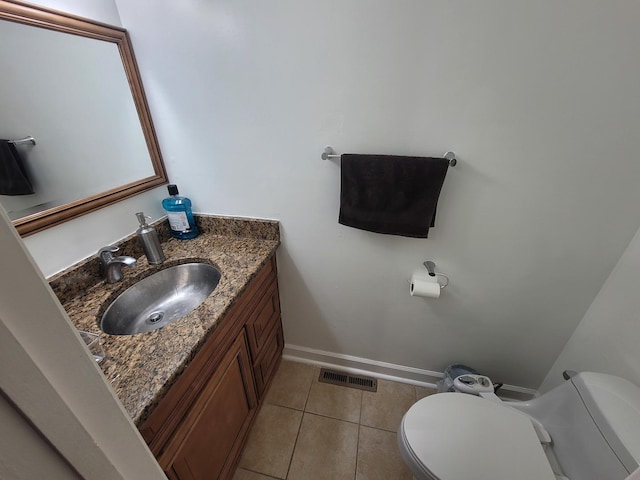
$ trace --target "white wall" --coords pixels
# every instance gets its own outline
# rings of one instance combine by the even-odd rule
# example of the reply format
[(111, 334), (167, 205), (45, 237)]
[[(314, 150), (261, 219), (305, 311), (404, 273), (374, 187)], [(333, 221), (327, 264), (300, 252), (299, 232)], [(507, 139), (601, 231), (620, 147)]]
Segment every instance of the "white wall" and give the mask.
[(541, 391), (546, 391), (562, 382), (562, 371), (566, 370), (602, 372), (620, 376), (636, 384), (640, 385), (640, 316), (640, 297), (638, 290), (638, 277), (640, 270), (640, 229), (604, 285), (552, 367), (541, 387)]
[[(282, 221), (284, 244), (279, 253), (285, 339), (290, 344), (438, 371), (455, 361), (468, 363), (500, 381), (537, 388), (639, 226), (640, 137), (635, 132), (640, 115), (637, 15), (640, 7), (632, 2), (611, 4), (597, 1), (438, 2), (433, 0), (227, 1), (116, 0), (124, 27), (130, 30), (171, 180), (193, 199), (197, 211), (276, 218)], [(458, 154), (461, 163), (448, 174), (438, 208), (437, 224), (427, 240), (382, 236), (337, 225), (340, 163), (319, 160), (325, 143), (342, 152), (438, 154), (450, 149)], [(451, 277), (451, 284), (439, 300), (409, 298), (407, 278), (429, 258)]]
[[(94, 360), (87, 350), (68, 317), (23, 245), (5, 213), (0, 209), (0, 261), (4, 274), (0, 276), (0, 393), (17, 406), (28, 420), (85, 480), (157, 479), (166, 478), (144, 441)], [(11, 466), (19, 467), (21, 457), (8, 460)], [(0, 431), (2, 439), (11, 432), (3, 427)], [(34, 461), (39, 460), (34, 449)]]
[(29, 2), (32, 4), (68, 13), (102, 22), (108, 24), (118, 26), (122, 26), (120, 20), (119, 14), (114, 0), (36, 0)]
[(38, 478), (45, 478), (53, 480), (79, 480), (80, 478), (58, 453), (47, 443), (33, 427), (4, 397), (0, 394), (0, 421), (2, 425), (2, 435), (0, 435), (0, 478), (16, 480), (26, 480)]

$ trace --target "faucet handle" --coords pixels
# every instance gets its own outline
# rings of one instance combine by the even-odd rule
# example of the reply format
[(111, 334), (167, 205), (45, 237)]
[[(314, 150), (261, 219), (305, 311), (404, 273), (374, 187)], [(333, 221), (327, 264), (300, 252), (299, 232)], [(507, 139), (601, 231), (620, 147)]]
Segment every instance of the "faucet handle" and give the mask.
[(98, 256), (104, 263), (108, 263), (109, 261), (113, 259), (113, 253), (119, 251), (119, 247), (110, 245), (111, 246), (106, 246), (101, 248), (98, 252)]

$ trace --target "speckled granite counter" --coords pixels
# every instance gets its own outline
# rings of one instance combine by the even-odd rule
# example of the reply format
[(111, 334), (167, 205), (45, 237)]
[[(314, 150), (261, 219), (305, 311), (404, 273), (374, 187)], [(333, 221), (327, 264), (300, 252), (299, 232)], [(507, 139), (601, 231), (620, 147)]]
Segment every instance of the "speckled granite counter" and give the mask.
[[(100, 366), (134, 422), (139, 426), (183, 371), (205, 340), (214, 330), (239, 295), (279, 246), (279, 222), (219, 217), (197, 216), (203, 233), (195, 239), (183, 241), (170, 238), (164, 222), (157, 226), (167, 260), (160, 266), (149, 265), (133, 235), (119, 243), (123, 255), (132, 255), (139, 260), (133, 268), (123, 268), (124, 281), (109, 285), (104, 283), (99, 275), (99, 262), (93, 257), (53, 277), (49, 281), (77, 329), (100, 334), (107, 357)], [(202, 305), (182, 319), (152, 332), (128, 336), (112, 336), (99, 331), (99, 319), (110, 302), (132, 284), (156, 271), (175, 265), (192, 261), (210, 263), (221, 271), (221, 279), (216, 289)]]

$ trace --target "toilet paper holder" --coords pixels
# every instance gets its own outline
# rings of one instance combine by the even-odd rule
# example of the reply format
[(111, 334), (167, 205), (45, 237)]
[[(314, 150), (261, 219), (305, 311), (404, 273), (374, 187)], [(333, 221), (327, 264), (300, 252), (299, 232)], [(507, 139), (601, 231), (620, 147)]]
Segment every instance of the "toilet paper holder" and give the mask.
[(443, 290), (449, 283), (449, 277), (441, 272), (436, 272), (436, 264), (432, 261), (428, 260), (428, 261), (423, 262), (423, 264), (427, 270), (429, 275), (433, 277), (442, 277), (447, 281), (444, 284), (440, 283), (439, 279), (437, 279), (440, 286)]

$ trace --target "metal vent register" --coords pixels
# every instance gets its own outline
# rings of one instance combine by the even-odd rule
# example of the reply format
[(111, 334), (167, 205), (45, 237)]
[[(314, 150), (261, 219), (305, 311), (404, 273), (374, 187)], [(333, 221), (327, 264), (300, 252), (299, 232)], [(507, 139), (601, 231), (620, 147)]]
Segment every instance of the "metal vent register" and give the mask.
[(348, 374), (348, 373), (331, 370), (322, 368), (320, 372), (319, 382), (349, 387), (372, 392), (377, 392), (377, 380), (373, 378), (369, 377)]

